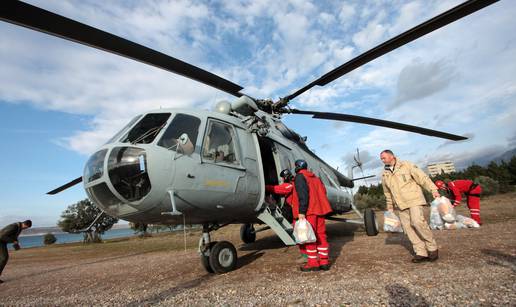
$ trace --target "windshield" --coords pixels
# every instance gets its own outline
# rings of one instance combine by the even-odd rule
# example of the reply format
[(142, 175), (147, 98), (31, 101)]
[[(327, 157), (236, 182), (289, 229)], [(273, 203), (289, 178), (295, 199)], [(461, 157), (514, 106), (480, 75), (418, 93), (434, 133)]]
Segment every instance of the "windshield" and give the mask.
[(153, 142), (155, 138), (161, 130), (165, 125), (171, 114), (169, 113), (152, 113), (144, 116), (126, 135), (121, 142), (129, 142), (133, 144), (147, 144)]
[(143, 116), (141, 115), (139, 115), (135, 117), (126, 125), (117, 133), (110, 139), (106, 142), (106, 144), (111, 143), (118, 140), (121, 136), (122, 134), (126, 132), (126, 130), (130, 127), (138, 120)]

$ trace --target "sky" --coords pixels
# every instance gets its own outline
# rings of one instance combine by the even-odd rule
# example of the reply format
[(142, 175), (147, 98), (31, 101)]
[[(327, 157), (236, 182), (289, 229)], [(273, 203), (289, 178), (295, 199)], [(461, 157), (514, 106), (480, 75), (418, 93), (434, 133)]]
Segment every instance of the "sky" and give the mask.
[[(346, 174), (355, 152), (359, 148), (364, 174), (381, 174), (379, 152), (389, 147), (400, 159), (413, 161), (423, 168), (430, 162), (452, 160), (459, 169), (487, 156), (494, 157), (516, 146), (516, 18), (516, 8), (511, 1), (501, 1), (385, 55), (323, 87), (316, 87), (293, 100), (291, 106), (306, 110), (337, 112), (386, 119), (467, 136), (470, 140), (457, 142), (379, 127), (314, 119), (301, 115), (286, 115), (283, 122), (308, 139), (308, 146), (326, 161)], [(87, 197), (82, 187), (78, 185), (54, 196), (47, 196), (46, 192), (82, 175), (84, 165), (90, 155), (136, 114), (161, 107), (181, 107), (212, 109), (217, 101), (235, 99), (228, 94), (174, 74), (108, 53), (0, 21), (0, 113), (1, 161), (0, 225), (31, 217), (35, 226), (54, 226), (65, 207)], [(384, 41), (457, 5), (463, 1), (317, 1), (295, 0), (285, 1), (263, 0), (241, 1), (36, 1), (27, 2), (136, 42), (210, 71), (244, 87), (242, 92), (253, 97), (275, 99), (288, 95), (327, 72)]]

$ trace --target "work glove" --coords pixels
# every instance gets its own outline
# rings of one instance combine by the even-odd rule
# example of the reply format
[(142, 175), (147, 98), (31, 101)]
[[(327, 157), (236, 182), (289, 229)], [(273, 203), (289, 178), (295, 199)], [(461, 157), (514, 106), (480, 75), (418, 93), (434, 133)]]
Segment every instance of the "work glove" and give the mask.
[(21, 247), (20, 246), (18, 243), (14, 243), (16, 244), (13, 244), (13, 248), (16, 250), (20, 250)]

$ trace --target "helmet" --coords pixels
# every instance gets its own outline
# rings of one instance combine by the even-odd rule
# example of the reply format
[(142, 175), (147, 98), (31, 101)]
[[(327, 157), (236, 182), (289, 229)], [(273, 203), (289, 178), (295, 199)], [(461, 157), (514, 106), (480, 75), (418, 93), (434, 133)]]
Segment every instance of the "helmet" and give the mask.
[(300, 159), (295, 161), (295, 169), (296, 173), (300, 171), (302, 169), (307, 169), (308, 165), (307, 167), (307, 162), (304, 160)]
[(291, 180), (293, 176), (290, 170), (289, 169), (285, 169), (280, 172), (280, 177), (282, 177), (285, 181), (289, 181)]
[(436, 179), (435, 184), (439, 190), (440, 188), (441, 190), (446, 188), (446, 186), (445, 182), (444, 182), (441, 180), (437, 180)]

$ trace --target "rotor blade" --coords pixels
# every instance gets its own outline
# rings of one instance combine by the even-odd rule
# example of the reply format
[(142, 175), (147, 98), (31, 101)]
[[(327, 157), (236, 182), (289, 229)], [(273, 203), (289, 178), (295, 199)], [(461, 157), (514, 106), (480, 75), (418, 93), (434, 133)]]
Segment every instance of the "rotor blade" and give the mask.
[(79, 177), (51, 191), (46, 193), (46, 194), (50, 195), (54, 195), (75, 185), (81, 182), (82, 182), (82, 177), (83, 176)]
[(183, 76), (200, 82), (218, 89), (235, 96), (240, 97), (242, 94), (238, 92), (243, 89), (241, 86), (202, 69), (144, 46), (95, 28), (20, 1), (10, 0), (3, 0), (0, 4), (0, 20), (45, 33), (92, 47), (109, 52), (154, 66)]
[(351, 179), (351, 181), (355, 181), (359, 180), (366, 179), (374, 177), (376, 177), (376, 175), (367, 175), (369, 176), (358, 177), (360, 178), (355, 178)]
[(359, 116), (346, 114), (325, 112), (306, 111), (294, 109), (292, 109), (290, 113), (296, 114), (300, 114), (313, 115), (313, 118), (334, 120), (352, 122), (377, 126), (380, 126), (394, 129), (412, 132), (430, 136), (432, 136), (456, 141), (469, 139), (466, 137), (452, 134), (420, 127), (401, 123), (366, 117)]
[(316, 85), (323, 86), (361, 66), (387, 53), (431, 32), (492, 4), (500, 0), (470, 0), (459, 5), (391, 39), (356, 57), (327, 73), (318, 79), (305, 86), (294, 93), (283, 98), (284, 101), (289, 101), (308, 90)]

